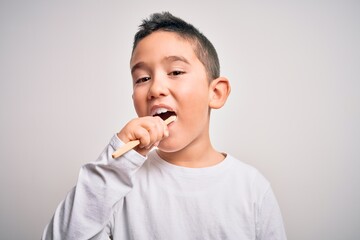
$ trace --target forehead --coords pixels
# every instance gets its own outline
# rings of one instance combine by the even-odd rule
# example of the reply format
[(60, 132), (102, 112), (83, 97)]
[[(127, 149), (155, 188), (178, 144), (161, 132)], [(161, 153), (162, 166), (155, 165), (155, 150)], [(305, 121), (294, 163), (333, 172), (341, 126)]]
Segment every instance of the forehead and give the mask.
[(130, 63), (131, 67), (132, 66), (141, 61), (160, 60), (166, 58), (170, 56), (178, 56), (186, 59), (190, 62), (199, 62), (194, 50), (194, 45), (191, 40), (188, 40), (178, 35), (178, 33), (162, 31), (156, 31), (145, 37), (144, 39), (140, 40), (133, 52)]

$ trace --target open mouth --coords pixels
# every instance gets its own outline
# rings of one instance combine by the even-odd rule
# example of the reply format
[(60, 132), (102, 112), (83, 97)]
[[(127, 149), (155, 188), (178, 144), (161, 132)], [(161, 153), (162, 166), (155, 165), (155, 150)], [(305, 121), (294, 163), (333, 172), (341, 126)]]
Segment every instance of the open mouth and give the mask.
[(163, 120), (165, 120), (172, 116), (176, 116), (176, 113), (173, 111), (171, 111), (167, 109), (163, 108), (159, 108), (153, 116), (156, 117), (154, 116), (158, 116)]

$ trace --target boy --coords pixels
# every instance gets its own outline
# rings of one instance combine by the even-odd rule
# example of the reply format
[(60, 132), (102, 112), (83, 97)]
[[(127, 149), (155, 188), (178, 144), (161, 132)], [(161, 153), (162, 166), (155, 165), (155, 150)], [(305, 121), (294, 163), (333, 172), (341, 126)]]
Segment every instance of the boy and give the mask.
[[(136, 111), (139, 117), (128, 122), (119, 133), (114, 136), (108, 146), (96, 162), (87, 164), (82, 167), (77, 184), (57, 209), (51, 221), (44, 231), (43, 239), (139, 239), (162, 239), (166, 240), (183, 239), (286, 239), (280, 211), (269, 184), (256, 170), (227, 154), (217, 152), (212, 146), (209, 137), (209, 127), (210, 109), (217, 109), (224, 105), (230, 92), (230, 86), (227, 79), (219, 76), (219, 62), (215, 49), (205, 36), (191, 25), (168, 13), (152, 14), (150, 19), (144, 21), (135, 37), (130, 64), (133, 81), (133, 100)], [(125, 143), (134, 140), (140, 140), (140, 145), (116, 159), (112, 159), (111, 154)], [(163, 120), (175, 114), (177, 119), (167, 126)]]

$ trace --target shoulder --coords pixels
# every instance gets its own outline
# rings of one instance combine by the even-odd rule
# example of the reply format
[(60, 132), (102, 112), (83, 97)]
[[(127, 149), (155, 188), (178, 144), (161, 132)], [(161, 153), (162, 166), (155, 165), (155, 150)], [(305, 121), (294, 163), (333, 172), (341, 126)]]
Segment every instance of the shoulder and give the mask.
[(225, 161), (228, 161), (230, 166), (231, 166), (230, 169), (238, 174), (240, 174), (243, 176), (253, 180), (256, 180), (257, 178), (261, 181), (268, 182), (258, 169), (251, 165), (246, 163), (235, 157), (229, 154), (227, 154)]
[(228, 154), (225, 161), (229, 161), (230, 168), (229, 166), (228, 172), (236, 182), (249, 190), (252, 194), (257, 196), (258, 199), (265, 195), (267, 191), (271, 188), (269, 182), (259, 170), (252, 166)]

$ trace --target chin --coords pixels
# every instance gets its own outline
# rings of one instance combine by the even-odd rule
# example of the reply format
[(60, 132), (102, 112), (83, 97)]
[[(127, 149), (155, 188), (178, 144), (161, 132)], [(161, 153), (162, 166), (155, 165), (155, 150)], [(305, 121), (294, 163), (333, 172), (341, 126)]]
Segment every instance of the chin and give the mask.
[(162, 141), (157, 147), (160, 152), (168, 153), (172, 153), (180, 151), (183, 148), (179, 146), (173, 142), (172, 143), (170, 142)]
[(157, 147), (158, 151), (166, 153), (171, 153), (176, 152), (180, 149), (177, 149), (169, 147), (163, 147), (159, 146)]

